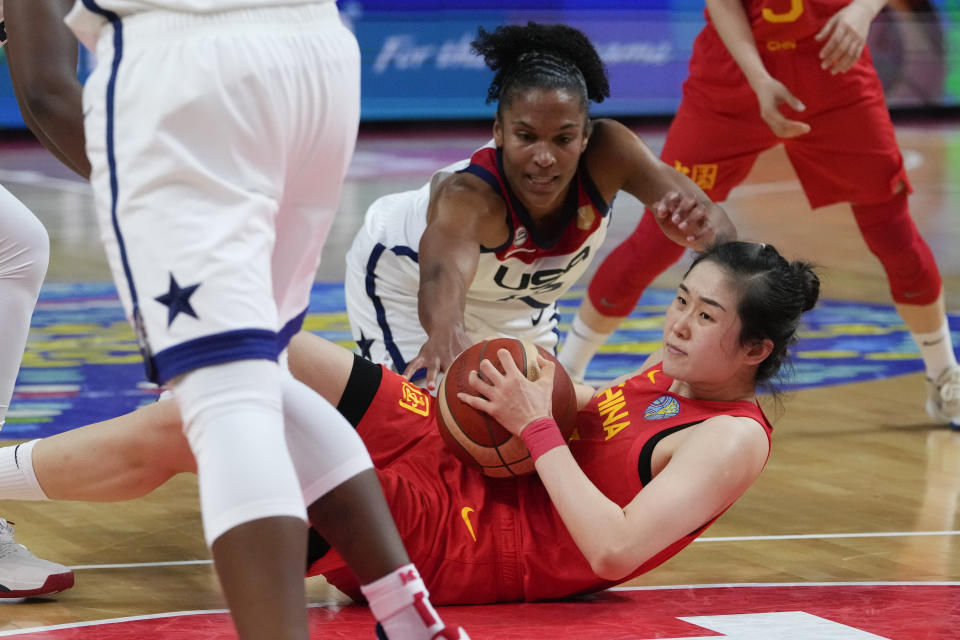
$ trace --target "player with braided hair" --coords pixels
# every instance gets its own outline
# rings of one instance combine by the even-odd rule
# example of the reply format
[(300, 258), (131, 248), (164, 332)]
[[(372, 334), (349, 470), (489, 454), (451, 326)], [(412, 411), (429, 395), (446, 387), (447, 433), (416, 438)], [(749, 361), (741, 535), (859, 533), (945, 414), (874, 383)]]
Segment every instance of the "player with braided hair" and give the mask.
[(606, 73), (596, 50), (584, 34), (568, 26), (532, 24), (500, 26), (490, 33), (481, 28), (473, 46), (495, 73), (487, 100), (497, 102), (492, 141), (465, 160), (438, 171), (422, 189), (385, 196), (372, 204), (347, 256), (346, 288), (347, 310), (355, 339), (363, 355), (418, 380), (424, 368), (426, 387), (435, 388), (437, 377), (462, 349), (489, 335), (522, 337), (551, 350), (558, 342), (556, 301), (582, 275), (605, 237), (611, 201), (621, 189), (651, 206), (664, 233), (673, 241), (698, 249), (719, 236), (730, 237), (736, 234), (726, 215), (688, 178), (657, 159), (644, 142), (622, 124), (608, 119), (590, 120), (588, 105), (610, 95)]

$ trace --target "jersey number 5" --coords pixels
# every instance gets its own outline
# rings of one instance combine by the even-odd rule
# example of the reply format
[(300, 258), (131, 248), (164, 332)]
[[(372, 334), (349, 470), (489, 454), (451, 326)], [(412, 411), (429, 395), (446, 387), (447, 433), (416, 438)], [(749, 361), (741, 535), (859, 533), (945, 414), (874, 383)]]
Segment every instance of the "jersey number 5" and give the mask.
[(762, 17), (767, 21), (773, 23), (786, 23), (796, 21), (802, 14), (804, 10), (803, 4), (803, 0), (790, 0), (790, 7), (788, 11), (784, 13), (776, 13), (769, 8), (763, 8), (762, 13)]

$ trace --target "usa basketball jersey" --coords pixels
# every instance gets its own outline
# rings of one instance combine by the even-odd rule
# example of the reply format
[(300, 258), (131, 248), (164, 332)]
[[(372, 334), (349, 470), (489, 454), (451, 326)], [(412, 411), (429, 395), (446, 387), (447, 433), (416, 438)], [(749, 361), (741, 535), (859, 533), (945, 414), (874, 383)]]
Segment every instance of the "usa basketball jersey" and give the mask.
[(497, 334), (525, 339), (553, 351), (559, 339), (555, 303), (581, 276), (603, 242), (609, 222), (609, 205), (605, 203), (582, 164), (573, 178), (562, 212), (565, 222), (557, 237), (545, 237), (538, 232), (523, 204), (514, 195), (503, 175), (501, 152), (490, 143), (467, 159), (441, 169), (421, 189), (381, 197), (371, 205), (347, 255), (345, 281), (347, 311), (352, 331), (361, 355), (401, 372), (427, 340), (418, 315), (419, 265), (419, 243), (427, 225), (427, 211), (430, 200), (440, 183), (455, 172), (470, 173), (485, 181), (504, 201), (508, 239), (499, 247), (482, 247), (477, 272), (466, 293), (464, 322), (468, 336), (475, 342)]
[[(659, 364), (622, 384), (600, 391), (578, 415), (576, 432), (569, 444), (572, 453), (584, 472), (603, 494), (622, 507), (626, 506), (652, 478), (651, 463), (654, 448), (664, 437), (718, 415), (727, 415), (752, 418), (763, 426), (769, 439), (773, 428), (759, 407), (755, 402), (720, 402), (691, 399), (671, 393), (668, 389), (674, 380), (663, 374)], [(523, 554), (526, 600), (550, 599), (565, 594), (597, 591), (615, 585), (597, 577), (567, 531), (540, 483), (528, 482), (520, 497), (520, 513), (524, 514), (525, 537), (537, 549)], [(624, 581), (651, 570), (693, 542), (716, 518), (669, 545), (620, 581)], [(537, 538), (550, 540), (550, 545), (537, 545)], [(557, 567), (564, 567), (563, 575), (558, 575)]]
[(549, 307), (576, 282), (588, 265), (605, 238), (609, 219), (609, 209), (586, 170), (581, 166), (574, 177), (561, 213), (563, 221), (560, 235), (551, 238), (540, 233), (526, 208), (514, 194), (504, 176), (501, 150), (487, 147), (474, 153), (468, 166), (460, 171), (482, 178), (506, 203), (509, 236), (499, 247), (482, 247), (477, 271), (467, 295), (471, 304), (483, 305), (492, 304), (498, 309), (534, 310)]

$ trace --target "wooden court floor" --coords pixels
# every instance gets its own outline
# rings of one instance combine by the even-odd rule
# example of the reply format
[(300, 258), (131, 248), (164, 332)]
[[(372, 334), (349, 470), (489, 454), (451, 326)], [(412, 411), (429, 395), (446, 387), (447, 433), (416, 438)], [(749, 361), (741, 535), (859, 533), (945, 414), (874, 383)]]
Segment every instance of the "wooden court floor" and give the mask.
[[(901, 583), (960, 584), (960, 533), (956, 511), (960, 487), (960, 436), (925, 416), (922, 374), (916, 373), (863, 382), (811, 388), (790, 394), (776, 414), (773, 458), (757, 484), (698, 542), (661, 567), (631, 583), (635, 587), (742, 584), (826, 584)], [(74, 567), (77, 586), (53, 598), (0, 604), (0, 636), (38, 627), (120, 617), (224, 608), (201, 535), (194, 477), (181, 475), (147, 498), (121, 504), (0, 502), (0, 515), (16, 522), (18, 539), (40, 555)], [(783, 253), (820, 264), (824, 298), (889, 305), (886, 283), (876, 260), (866, 250), (845, 204), (811, 212), (782, 149), (762, 154), (746, 183), (733, 192), (725, 206), (746, 238), (774, 243)], [(418, 187), (435, 168), (465, 156), (487, 139), (486, 128), (382, 129), (362, 131), (337, 222), (328, 242), (318, 280), (342, 280), (343, 256), (369, 202), (385, 193)], [(0, 145), (0, 182), (32, 208), (48, 228), (53, 248), (48, 283), (110, 280), (99, 243), (89, 190), (30, 140), (11, 140)], [(949, 310), (960, 311), (960, 122), (898, 122), (897, 129), (913, 186), (912, 210), (943, 271)], [(904, 638), (947, 638), (960, 620), (957, 593), (950, 600), (918, 609), (925, 621), (916, 634), (897, 635)], [(617, 198), (612, 230), (604, 251), (631, 229), (641, 211), (637, 202), (623, 194)], [(318, 578), (309, 581), (308, 594), (312, 602), (347, 604), (345, 598)], [(635, 130), (659, 151), (666, 128), (639, 124)], [(680, 270), (675, 266), (657, 281), (656, 287), (673, 288)], [(637, 632), (634, 638), (679, 636)], [(587, 637), (575, 630), (555, 637)], [(508, 637), (542, 637), (535, 632)]]

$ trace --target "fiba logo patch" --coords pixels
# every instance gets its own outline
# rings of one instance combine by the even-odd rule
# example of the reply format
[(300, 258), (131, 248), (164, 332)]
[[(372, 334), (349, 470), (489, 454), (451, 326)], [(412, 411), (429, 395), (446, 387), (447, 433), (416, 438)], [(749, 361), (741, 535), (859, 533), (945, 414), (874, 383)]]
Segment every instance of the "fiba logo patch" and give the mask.
[(644, 420), (659, 420), (671, 418), (677, 415), (680, 411), (680, 406), (678, 401), (674, 397), (667, 395), (662, 395), (656, 399), (645, 409), (644, 416)]
[(514, 233), (514, 237), (513, 246), (518, 247), (522, 246), (526, 241), (528, 237), (528, 233), (525, 227), (519, 226)]

